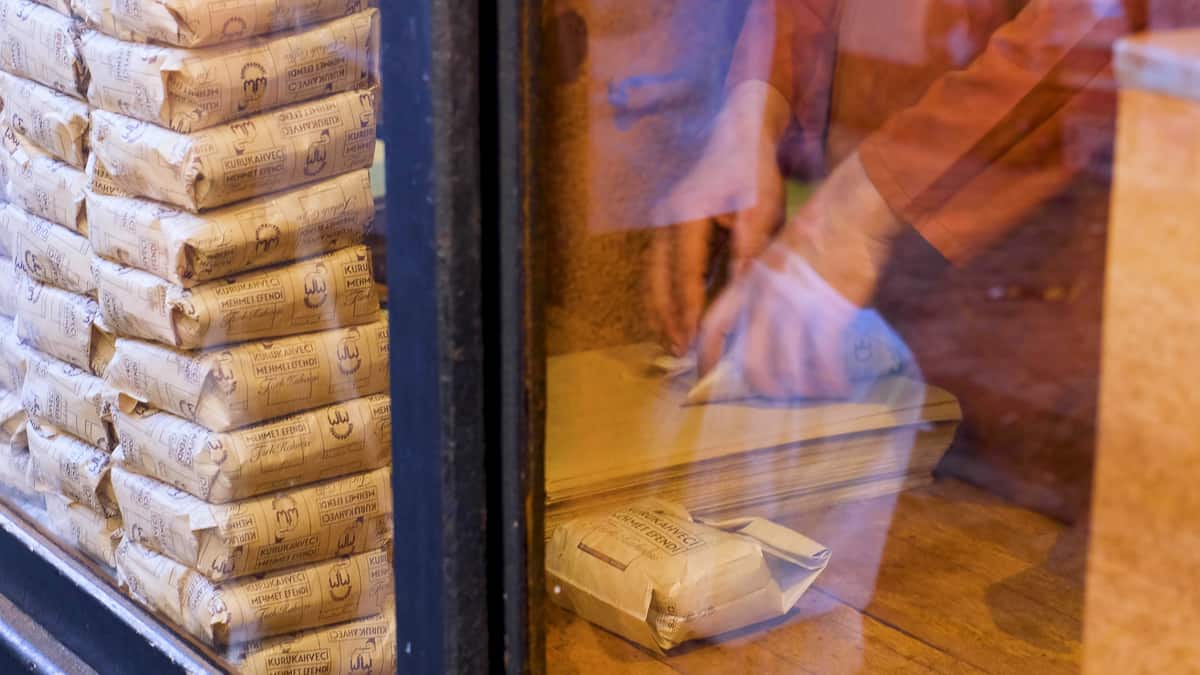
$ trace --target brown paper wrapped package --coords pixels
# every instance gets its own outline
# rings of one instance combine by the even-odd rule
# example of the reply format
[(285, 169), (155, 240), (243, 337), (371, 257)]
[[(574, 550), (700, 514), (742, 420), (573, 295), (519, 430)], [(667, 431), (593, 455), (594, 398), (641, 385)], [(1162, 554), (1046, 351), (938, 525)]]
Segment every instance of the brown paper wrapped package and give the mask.
[(168, 555), (218, 582), (388, 546), (392, 538), (392, 501), (389, 469), (381, 469), (223, 505), (211, 505), (171, 486), (115, 466), (111, 481), (125, 521), (127, 536), (136, 543)]
[(94, 110), (91, 132), (91, 150), (117, 186), (126, 193), (174, 204), (194, 212), (297, 186), (370, 166), (375, 154), (376, 88), (347, 92), (261, 114), (189, 134), (182, 134), (119, 114)]
[[(119, 188), (103, 166), (98, 163), (95, 154), (89, 154), (86, 165), (85, 173), (87, 177), (87, 189), (85, 193), (85, 214), (87, 205), (87, 198), (94, 195), (98, 195), (114, 197), (128, 197), (127, 193)], [(146, 202), (152, 204), (157, 208), (173, 210), (159, 202)], [(96, 251), (97, 255), (105, 255), (99, 251)], [(89, 238), (91, 235), (91, 229), (89, 224)], [(98, 244), (93, 240), (94, 248)], [(0, 168), (4, 164), (0, 162)], [(128, 223), (126, 227), (132, 227)]]
[(27, 346), (96, 374), (102, 374), (113, 354), (113, 335), (102, 323), (99, 304), (93, 299), (35, 281), (19, 273), (16, 287), (17, 295), (16, 321), (17, 335)]
[(209, 503), (226, 503), (343, 475), (387, 466), (391, 456), (391, 404), (389, 395), (383, 394), (354, 399), (229, 432), (213, 432), (179, 417), (124, 399), (125, 408), (113, 410), (113, 422), (121, 442), (113, 457), (125, 467), (177, 487)]
[(47, 7), (65, 16), (74, 16), (75, 11), (68, 0), (32, 0), (36, 3)]
[(92, 73), (87, 98), (94, 106), (185, 133), (189, 133), (287, 105), (370, 86), (378, 46), (379, 12), (372, 9), (304, 29), (205, 49), (188, 49), (122, 41), (93, 30), (84, 34), (79, 48)]
[(0, 226), (13, 228), (10, 233), (12, 237), (13, 257), (17, 270), (36, 280), (65, 290), (84, 295), (91, 294), (96, 290), (96, 284), (91, 268), (93, 256), (92, 247), (87, 237), (22, 210), (14, 205), (6, 204), (0, 214)]
[(11, 126), (5, 125), (3, 129), (2, 152), (7, 154), (2, 158), (8, 165), (8, 179), (5, 190), (9, 200), (28, 212), (82, 234), (87, 234), (84, 194), (89, 179), (85, 173), (59, 160), (37, 147), (15, 131)]
[(15, 322), (12, 318), (0, 316), (0, 389), (16, 392), (21, 391), (25, 377), (26, 365), (30, 351), (22, 344), (17, 336)]
[(290, 264), (250, 272), (186, 289), (146, 272), (96, 258), (94, 269), (105, 324), (121, 335), (149, 339), (183, 349), (197, 349), (251, 340), (285, 336), (378, 321), (380, 309), (372, 274), (370, 251), (362, 245)]
[(14, 318), (18, 312), (18, 288), (20, 280), (24, 275), (18, 275), (14, 261), (8, 257), (0, 257), (0, 316)]
[(108, 453), (64, 433), (59, 433), (48, 427), (34, 427), (31, 422), (27, 431), (29, 446), (36, 472), (38, 492), (50, 492), (66, 496), (94, 511), (110, 517), (119, 513), (110, 478), (110, 457)]
[(0, 446), (0, 485), (21, 493), (23, 497), (32, 498), (40, 497), (37, 492), (32, 457), (27, 450), (22, 451)]
[(115, 354), (105, 374), (107, 381), (122, 394), (188, 419), (211, 430), (224, 431), (320, 406), (387, 391), (389, 375), (387, 311), (381, 312), (380, 322), (271, 340), (244, 343), (206, 352), (185, 352), (145, 341), (118, 338)]
[(18, 391), (8, 390), (0, 390), (0, 452), (26, 452), (28, 448), (26, 427), (27, 415)]
[(120, 544), (117, 554), (119, 580), (136, 598), (176, 621), (187, 631), (209, 644), (230, 645), (376, 615), (394, 603), (390, 553), (385, 549), (216, 585), (204, 576), (167, 557), (141, 547), (127, 539)]
[(14, 240), (17, 232), (23, 229), (28, 215), (25, 211), (10, 203), (0, 201), (0, 257), (7, 258), (13, 258)]
[(82, 551), (86, 554), (110, 567), (116, 568), (115, 552), (122, 535), (122, 522), (119, 516), (107, 517), (92, 511), (84, 506), (59, 495), (48, 494), (46, 497), (47, 523), (52, 531), (66, 543)]
[(99, 194), (91, 190), (86, 195), (90, 239), (97, 255), (148, 272), (180, 286), (187, 287), (275, 264), (305, 258), (362, 243), (371, 225), (375, 211), (368, 170), (359, 170), (293, 190), (242, 202), (224, 208), (197, 215), (148, 200)]
[(243, 675), (287, 675), (309, 672), (324, 675), (360, 675), (367, 674), (384, 675), (397, 673), (396, 655), (395, 613), (389, 608), (377, 615), (345, 623), (300, 632), (285, 636), (248, 642), (235, 652), (233, 658)]
[(81, 439), (105, 451), (111, 451), (116, 445), (116, 436), (110, 421), (110, 408), (115, 403), (116, 392), (101, 379), (73, 365), (42, 354), (32, 353), (29, 358), (25, 381), (21, 393), (21, 400), (30, 417), (39, 425), (48, 425)]
[(0, 71), (0, 99), (3, 103), (3, 113), (6, 120), (20, 134), (54, 157), (79, 169), (85, 168), (87, 149), (86, 143), (90, 116), (89, 108), (86, 103), (34, 82)]
[(709, 637), (787, 614), (828, 563), (830, 550), (804, 536), (763, 519), (747, 518), (704, 524), (693, 520), (682, 506), (649, 499), (607, 514), (577, 519), (557, 528), (546, 551), (547, 586), (554, 600), (588, 620), (651, 649), (667, 650), (690, 640)]
[(71, 18), (46, 7), (22, 0), (0, 0), (0, 69), (37, 82), (83, 100), (87, 83), (87, 70), (78, 50), (79, 29), (77, 23)]
[(137, 42), (153, 41), (183, 47), (198, 47), (235, 41), (336, 18), (358, 10), (369, 3), (362, 0), (310, 0), (282, 3), (278, 0), (242, 0), (238, 2), (215, 3), (211, 0), (76, 0), (76, 11), (92, 25), (117, 38)]

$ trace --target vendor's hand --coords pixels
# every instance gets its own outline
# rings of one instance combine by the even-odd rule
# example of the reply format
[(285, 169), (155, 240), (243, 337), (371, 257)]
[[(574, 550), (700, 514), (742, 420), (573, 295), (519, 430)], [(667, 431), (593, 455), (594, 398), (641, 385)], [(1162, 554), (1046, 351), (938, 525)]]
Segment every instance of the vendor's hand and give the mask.
[(864, 322), (862, 307), (870, 300), (901, 224), (873, 187), (856, 155), (848, 158), (747, 271), (718, 297), (702, 322), (698, 347), (700, 374), (707, 374), (722, 358), (729, 362), (748, 386), (747, 394), (773, 398), (845, 398), (856, 378), (855, 345), (883, 345), (910, 359), (903, 345), (880, 320)]
[(735, 88), (717, 119), (713, 134), (700, 160), (654, 211), (656, 228), (646, 268), (647, 307), (650, 319), (664, 343), (677, 356), (685, 355), (693, 343), (706, 298), (706, 281), (713, 228), (719, 224), (731, 230), (731, 278), (736, 278), (750, 261), (761, 252), (784, 219), (784, 183), (777, 161), (777, 147), (790, 115), (786, 101), (777, 91), (760, 82), (748, 82)]

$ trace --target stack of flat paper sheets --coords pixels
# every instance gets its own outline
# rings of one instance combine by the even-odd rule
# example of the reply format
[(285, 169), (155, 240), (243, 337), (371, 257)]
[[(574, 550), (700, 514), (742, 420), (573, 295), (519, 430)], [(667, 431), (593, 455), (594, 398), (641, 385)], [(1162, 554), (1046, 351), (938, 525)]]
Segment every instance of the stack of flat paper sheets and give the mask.
[(881, 496), (928, 483), (934, 467), (948, 448), (962, 414), (956, 399), (944, 390), (905, 378), (882, 379), (860, 401), (777, 404), (763, 401), (684, 405), (692, 377), (668, 379), (650, 365), (658, 351), (653, 345), (641, 344), (549, 358), (546, 452), (546, 537), (560, 524), (578, 516), (650, 496), (681, 503), (694, 513), (710, 515), (736, 510), (739, 515), (765, 515), (821, 507), (840, 502)]

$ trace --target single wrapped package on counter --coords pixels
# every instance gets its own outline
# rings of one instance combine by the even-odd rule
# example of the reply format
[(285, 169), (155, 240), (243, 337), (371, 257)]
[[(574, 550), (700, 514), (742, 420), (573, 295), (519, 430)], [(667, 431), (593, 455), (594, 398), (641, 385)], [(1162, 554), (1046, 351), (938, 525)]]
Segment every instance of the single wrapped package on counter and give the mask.
[(5, 189), (9, 200), (26, 211), (83, 234), (87, 233), (84, 193), (89, 181), (84, 172), (56, 159), (31, 143), (9, 126), (3, 129), (3, 147), (7, 155), (4, 159), (8, 164), (8, 181)]
[(189, 133), (284, 106), (345, 91), (366, 88), (372, 84), (379, 34), (378, 10), (369, 9), (336, 20), (297, 30), (215, 47), (191, 49), (123, 41), (92, 30), (82, 36), (80, 50), (91, 71), (88, 100), (94, 106), (185, 133)]
[(125, 470), (121, 464), (112, 470), (112, 482), (125, 524), (127, 536), (136, 543), (170, 556), (217, 582), (371, 550), (389, 545), (392, 540), (392, 501), (389, 469), (381, 469), (223, 505), (212, 505), (160, 481)]
[(372, 165), (375, 151), (377, 88), (342, 93), (260, 114), (186, 135), (113, 112), (94, 110), (91, 129), (91, 150), (118, 188), (127, 193), (179, 206), (194, 212), (305, 184)]
[(97, 289), (91, 267), (93, 258), (92, 247), (87, 237), (32, 214), (23, 211), (14, 205), (8, 204), (3, 206), (3, 225), (12, 227), (13, 258), (18, 270), (33, 279), (74, 293), (91, 294)]
[(87, 69), (78, 50), (79, 25), (70, 17), (28, 0), (0, 0), (0, 69), (24, 78), (32, 80), (79, 99), (84, 99), (87, 85)]
[(38, 492), (61, 494), (98, 513), (108, 516), (115, 516), (119, 513), (110, 478), (111, 457), (108, 453), (71, 436), (48, 427), (34, 427), (31, 422), (27, 432), (29, 447), (36, 473)]
[(23, 406), (19, 392), (8, 390), (0, 390), (0, 448), (0, 452), (24, 452), (28, 450), (27, 433), (27, 413)]
[(358, 620), (267, 639), (247, 642), (234, 652), (232, 658), (242, 675), (286, 675), (312, 672), (327, 675), (395, 674), (397, 670), (396, 628), (394, 611), (388, 609), (379, 614)]
[(91, 510), (60, 495), (46, 494), (45, 501), (49, 528), (63, 541), (111, 568), (116, 568), (116, 550), (122, 535), (122, 519), (118, 516), (105, 516)]
[(40, 426), (48, 425), (81, 439), (105, 451), (110, 451), (116, 446), (116, 437), (110, 419), (110, 407), (115, 404), (116, 392), (101, 379), (73, 365), (39, 353), (32, 353), (29, 357), (26, 375), (20, 398), (31, 419)]
[(244, 341), (293, 335), (378, 321), (380, 306), (372, 275), (370, 251), (362, 245), (290, 264), (262, 269), (186, 289), (146, 272), (97, 258), (94, 267), (105, 324), (120, 335), (149, 339), (183, 349), (197, 349)]
[(114, 453), (115, 460), (132, 471), (159, 479), (210, 503), (227, 503), (330, 478), (387, 466), (391, 456), (391, 407), (389, 395), (377, 394), (311, 410), (229, 432), (213, 432), (184, 419), (125, 398), (113, 411), (113, 423), (121, 443)]
[(600, 515), (579, 518), (556, 528), (546, 552), (547, 587), (554, 601), (606, 629), (653, 650), (667, 650), (690, 640), (707, 638), (787, 614), (828, 564), (830, 550), (798, 533), (761, 518), (741, 518), (716, 522), (694, 520), (681, 505), (648, 499)]
[(117, 338), (115, 353), (105, 373), (106, 380), (123, 395), (188, 419), (214, 431), (225, 431), (312, 408), (387, 391), (389, 379), (387, 311), (381, 311), (381, 319), (375, 323), (263, 341), (248, 342), (206, 352), (187, 352), (140, 340)]
[(25, 377), (27, 361), (31, 352), (21, 343), (16, 331), (15, 321), (9, 317), (0, 316), (0, 389), (17, 392), (21, 391)]
[(114, 336), (103, 324), (99, 304), (91, 298), (43, 284), (22, 274), (18, 276), (17, 289), (16, 326), (18, 336), (27, 346), (98, 375), (103, 373), (114, 352)]
[(34, 82), (0, 71), (0, 99), (3, 103), (3, 118), (21, 135), (54, 157), (79, 169), (84, 169), (87, 155), (87, 134), (89, 126), (90, 112), (86, 103)]
[(96, 255), (148, 272), (185, 288), (271, 265), (301, 259), (363, 243), (373, 221), (375, 209), (368, 170), (362, 169), (293, 190), (234, 204), (224, 208), (197, 215), (148, 200), (102, 194), (90, 189), (86, 196), (89, 234)]
[(211, 645), (225, 646), (373, 616), (393, 607), (394, 597), (390, 551), (383, 550), (334, 559), (278, 572), (217, 584), (176, 561), (146, 549), (127, 539), (120, 544), (117, 555), (119, 581), (138, 600), (161, 612), (194, 636)]
[(357, 11), (369, 2), (361, 0), (306, 0), (302, 2), (281, 2), (277, 0), (239, 0), (235, 2), (214, 2), (210, 0), (76, 0), (77, 10), (90, 24), (115, 37), (133, 42), (156, 42), (190, 48), (226, 43), (333, 19)]

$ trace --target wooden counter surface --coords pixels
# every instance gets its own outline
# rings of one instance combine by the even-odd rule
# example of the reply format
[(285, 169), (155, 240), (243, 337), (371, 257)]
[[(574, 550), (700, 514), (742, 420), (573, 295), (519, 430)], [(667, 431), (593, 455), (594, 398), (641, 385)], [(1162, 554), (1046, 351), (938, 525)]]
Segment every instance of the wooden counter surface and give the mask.
[(932, 486), (888, 497), (806, 514), (776, 514), (772, 517), (832, 547), (833, 557), (828, 569), (791, 614), (764, 627), (724, 636), (720, 643), (688, 645), (666, 657), (657, 656), (590, 624), (557, 606), (548, 607), (547, 672), (559, 674), (777, 673), (823, 675), (846, 673), (1012, 673), (1031, 675), (1080, 672), (1083, 575), (1087, 535), (950, 478)]

